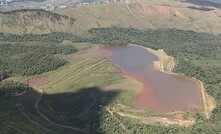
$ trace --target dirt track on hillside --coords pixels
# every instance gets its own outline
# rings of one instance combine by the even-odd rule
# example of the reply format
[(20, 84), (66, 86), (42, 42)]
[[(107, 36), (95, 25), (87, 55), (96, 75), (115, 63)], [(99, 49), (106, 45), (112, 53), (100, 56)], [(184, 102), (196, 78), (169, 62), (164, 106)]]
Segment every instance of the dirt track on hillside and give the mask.
[[(39, 93), (39, 94), (36, 99), (35, 105), (34, 106), (38, 114), (46, 120), (46, 121), (55, 126), (58, 127), (69, 129), (71, 129), (75, 131), (82, 132), (88, 134), (89, 132), (89, 127), (90, 127), (88, 124), (86, 128), (82, 129), (81, 129), (77, 127), (68, 126), (64, 125), (58, 124), (52, 121), (48, 118), (42, 113), (40, 111), (38, 108), (39, 107), (39, 103), (42, 97), (43, 90), (39, 88), (38, 87), (42, 85), (46, 82), (46, 78), (41, 76), (34, 78), (27, 81), (29, 85), (30, 86), (36, 89)], [(39, 127), (43, 127), (39, 125), (41, 124), (37, 124), (31, 120), (29, 120), (33, 123), (39, 126)], [(22, 106), (21, 104), (17, 104), (17, 106)], [(88, 112), (87, 109), (84, 114)], [(23, 114), (26, 116), (26, 115), (24, 112)]]
[(81, 132), (85, 133), (89, 133), (88, 130), (88, 128), (84, 129), (82, 129), (75, 127), (69, 126), (58, 124), (52, 121), (48, 118), (42, 113), (39, 111), (38, 106), (40, 101), (42, 97), (43, 90), (40, 89), (39, 91), (40, 93), (39, 98), (38, 96), (37, 100), (35, 104), (35, 108), (38, 114), (40, 115), (51, 124), (55, 126), (63, 128), (72, 129), (72, 130)]
[(0, 123), (1, 124), (3, 124), (5, 126), (15, 130), (20, 133), (25, 134), (27, 134), (25, 132), (14, 127), (8, 124), (1, 122)]
[(107, 107), (107, 111), (113, 115), (115, 114), (113, 113), (115, 113), (123, 117), (126, 117), (139, 120), (140, 121), (143, 123), (150, 125), (160, 125), (158, 124), (166, 126), (171, 125), (178, 125), (183, 127), (187, 127), (194, 124), (196, 122), (193, 120), (183, 120), (175, 119), (171, 120), (167, 118), (159, 117), (155, 116), (147, 117), (137, 116), (125, 113), (124, 112), (112, 111), (108, 108)]

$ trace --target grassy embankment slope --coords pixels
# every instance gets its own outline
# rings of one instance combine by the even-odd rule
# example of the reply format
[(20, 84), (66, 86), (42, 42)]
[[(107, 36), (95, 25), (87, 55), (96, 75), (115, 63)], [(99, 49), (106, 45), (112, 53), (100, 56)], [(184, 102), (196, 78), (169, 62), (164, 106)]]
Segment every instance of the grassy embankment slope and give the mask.
[[(113, 85), (111, 84), (117, 83), (123, 79), (125, 79), (119, 74), (117, 74), (121, 71), (114, 66), (112, 64), (104, 55), (99, 49), (98, 45), (93, 45), (92, 43), (91, 47), (73, 54), (69, 55), (57, 55), (70, 62), (69, 63), (68, 65), (57, 70), (44, 74), (45, 77), (48, 78), (47, 83), (43, 88), (45, 88), (45, 92), (50, 93), (55, 93), (73, 91), (79, 89), (89, 87), (95, 87), (95, 86), (99, 87), (103, 89), (108, 85)], [(129, 84), (130, 82), (127, 83), (132, 86), (129, 86), (134, 89), (136, 84), (133, 86), (134, 83)], [(78, 44), (80, 48), (81, 46), (85, 44)], [(124, 89), (127, 87), (122, 87), (119, 89)], [(117, 90), (120, 87), (116, 87)], [(107, 90), (110, 88), (106, 88)], [(60, 89), (64, 89), (64, 91), (62, 90)], [(113, 74), (113, 77), (109, 77), (112, 76)]]

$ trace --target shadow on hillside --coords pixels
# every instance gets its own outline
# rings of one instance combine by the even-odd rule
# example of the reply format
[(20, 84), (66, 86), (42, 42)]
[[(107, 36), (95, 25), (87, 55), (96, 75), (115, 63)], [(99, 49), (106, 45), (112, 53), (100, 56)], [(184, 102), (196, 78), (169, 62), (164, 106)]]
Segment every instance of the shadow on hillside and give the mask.
[(34, 115), (38, 117), (41, 121), (41, 125), (51, 131), (47, 133), (63, 133), (67, 134), (70, 133), (74, 134), (83, 133), (97, 133), (100, 126), (100, 122), (102, 118), (102, 113), (106, 112), (105, 106), (112, 102), (113, 98), (120, 92), (116, 91), (103, 91), (96, 87), (81, 89), (77, 92), (73, 93), (51, 94), (43, 94), (41, 99), (37, 107), (39, 109), (34, 111)]

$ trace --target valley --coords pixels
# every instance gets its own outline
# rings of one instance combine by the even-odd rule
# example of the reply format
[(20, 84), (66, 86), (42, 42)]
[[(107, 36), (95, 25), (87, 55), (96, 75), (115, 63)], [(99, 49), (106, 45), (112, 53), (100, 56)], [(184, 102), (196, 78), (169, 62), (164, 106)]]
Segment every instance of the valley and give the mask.
[(189, 133), (193, 134), (202, 133), (219, 133), (221, 129), (220, 123), (221, 119), (221, 57), (221, 22), (221, 11), (216, 0), (203, 3), (196, 1), (144, 0), (140, 1), (109, 1), (93, 4), (81, 4), (82, 0), (77, 6), (55, 6), (49, 11), (41, 9), (25, 9), (0, 12), (0, 133), (6, 134), (13, 133), (27, 134), (31, 133), (42, 134), (94, 134), (98, 133), (113, 134), (134, 134), (151, 133), (161, 134), (165, 133), (172, 134), (179, 133), (184, 134)]

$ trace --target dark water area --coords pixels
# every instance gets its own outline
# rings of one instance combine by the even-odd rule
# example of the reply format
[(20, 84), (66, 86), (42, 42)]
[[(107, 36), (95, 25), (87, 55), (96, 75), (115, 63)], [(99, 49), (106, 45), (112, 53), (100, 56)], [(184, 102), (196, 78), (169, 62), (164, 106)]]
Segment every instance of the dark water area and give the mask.
[(158, 60), (158, 57), (152, 54), (142, 47), (134, 45), (129, 46), (117, 47), (107, 47), (101, 48), (107, 55), (110, 60), (120, 68), (122, 69), (123, 74), (128, 75), (134, 77), (137, 81), (142, 82), (144, 86), (140, 93), (136, 95), (133, 101), (133, 106), (137, 108), (146, 108), (156, 112), (170, 112), (180, 110), (193, 110), (202, 106), (200, 91), (199, 86), (196, 82), (191, 79), (185, 78), (181, 76), (174, 75), (165, 73), (154, 69), (153, 62)]
[(181, 0), (181, 2), (195, 4), (193, 5), (204, 6), (209, 6), (219, 8), (221, 8), (221, 3), (211, 1), (205, 0)]
[(189, 6), (188, 8), (196, 10), (206, 11), (210, 11), (215, 10), (213, 8), (201, 7)]

